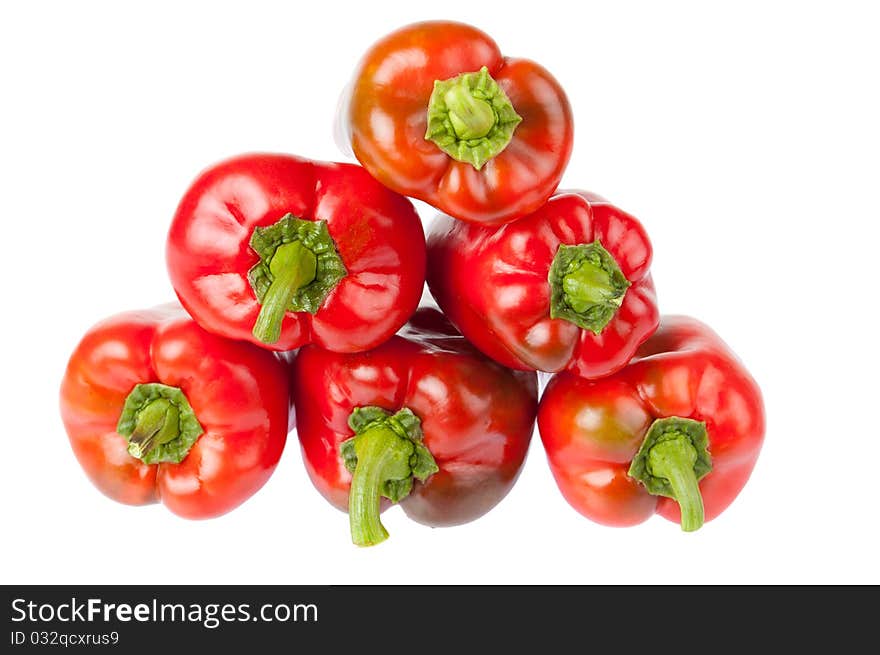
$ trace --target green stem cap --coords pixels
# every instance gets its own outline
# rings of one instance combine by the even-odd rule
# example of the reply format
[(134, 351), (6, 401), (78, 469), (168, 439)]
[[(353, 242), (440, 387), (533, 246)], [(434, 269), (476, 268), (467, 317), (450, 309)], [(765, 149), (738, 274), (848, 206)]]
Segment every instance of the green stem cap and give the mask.
[(249, 270), (248, 279), (261, 308), (253, 329), (254, 336), (264, 343), (271, 344), (279, 341), (283, 317), (287, 311), (316, 313), (325, 299), (347, 272), (324, 221), (308, 221), (287, 214), (274, 224), (266, 227), (255, 227), (249, 244), (261, 260)]
[(380, 521), (380, 496), (386, 497), (395, 503), (410, 494), (414, 477), (423, 482), (439, 469), (431, 453), (422, 442), (423, 437), (419, 418), (406, 408), (392, 414), (378, 407), (357, 407), (348, 418), (349, 425), (355, 433), (354, 437), (341, 444), (340, 452), (346, 467), (353, 474), (349, 502), (350, 529), (353, 542), (360, 546), (371, 546), (386, 540), (389, 535)]
[(548, 282), (551, 289), (550, 316), (567, 320), (599, 335), (615, 315), (622, 304), (625, 294), (631, 283), (627, 280), (613, 256), (597, 240), (591, 243), (571, 246), (563, 244), (559, 246), (548, 274)]
[(690, 532), (700, 528), (704, 521), (704, 508), (698, 482), (712, 470), (711, 457), (708, 448), (708, 436), (705, 423), (677, 417), (654, 420), (629, 469), (629, 476), (641, 482), (651, 494), (665, 496), (677, 500), (681, 510), (681, 529)]
[(117, 426), (117, 432), (128, 439), (128, 453), (147, 464), (154, 464), (162, 462), (179, 463), (184, 459), (195, 442), (204, 431), (186, 397), (179, 388), (157, 383), (137, 384), (126, 398)]
[(522, 119), (515, 111), (509, 98), (500, 86), (490, 75), (487, 68), (483, 67), (477, 72), (464, 73), (446, 80), (436, 80), (428, 105), (426, 139), (431, 141), (455, 160), (470, 164), (478, 171), (489, 160), (504, 150), (511, 141), (514, 131)]

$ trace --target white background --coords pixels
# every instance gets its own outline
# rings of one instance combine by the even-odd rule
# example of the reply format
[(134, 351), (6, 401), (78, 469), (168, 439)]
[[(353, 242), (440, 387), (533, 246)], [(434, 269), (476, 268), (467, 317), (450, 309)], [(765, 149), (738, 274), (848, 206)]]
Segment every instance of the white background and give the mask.
[[(880, 163), (877, 18), (868, 2), (784, 3), (481, 2), (445, 0), (441, 3), (382, 2), (112, 3), (4, 3), (0, 13), (0, 158), (3, 303), (0, 443), (1, 583), (880, 583), (877, 276)], [(556, 75), (570, 95), (576, 118), (576, 143), (563, 185), (593, 189), (642, 219), (655, 243), (654, 275), (663, 312), (693, 313), (714, 326), (743, 359), (764, 390), (768, 414), (766, 445), (749, 484), (728, 511), (693, 535), (658, 517), (634, 529), (608, 529), (581, 518), (558, 494), (537, 438), (519, 483), (494, 512), (464, 527), (432, 530), (411, 522), (396, 508), (383, 515), (392, 539), (378, 547), (360, 550), (349, 543), (346, 517), (326, 504), (307, 480), (294, 434), (267, 487), (239, 509), (217, 521), (185, 522), (159, 506), (136, 508), (114, 504), (91, 487), (71, 453), (57, 410), (58, 388), (68, 356), (88, 326), (107, 315), (172, 299), (164, 262), (164, 237), (178, 198), (201, 167), (241, 151), (274, 150), (327, 159), (342, 158), (332, 138), (332, 119), (339, 93), (364, 49), (387, 31), (414, 20), (441, 17), (468, 21), (491, 33), (506, 53), (538, 59)]]

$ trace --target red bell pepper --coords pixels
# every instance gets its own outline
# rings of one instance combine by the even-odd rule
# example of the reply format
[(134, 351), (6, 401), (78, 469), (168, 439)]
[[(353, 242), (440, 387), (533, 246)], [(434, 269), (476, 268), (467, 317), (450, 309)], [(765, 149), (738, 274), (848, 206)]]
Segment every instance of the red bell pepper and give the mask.
[(82, 339), (70, 359), (61, 387), (61, 415), (76, 457), (95, 486), (106, 495), (119, 502), (134, 505), (162, 502), (175, 514), (192, 519), (215, 517), (235, 508), (261, 488), (272, 473), (282, 453), (288, 430), (289, 399), (287, 367), (274, 354), (246, 343), (228, 340), (206, 333), (176, 305), (120, 314), (95, 325)]
[(484, 515), (507, 494), (520, 472), (532, 434), (537, 402), (536, 375), (506, 370), (475, 351), (437, 310), (422, 308), (399, 334), (373, 351), (356, 354), (338, 354), (310, 346), (300, 349), (292, 368), (297, 429), (308, 473), (317, 489), (338, 509), (349, 510), (352, 539), (358, 545), (374, 545), (388, 536), (379, 519), (381, 496), (398, 503), (413, 520), (432, 526), (457, 525)]
[(437, 21), (414, 24), (397, 30), (372, 46), (357, 68), (340, 121), (348, 134), (354, 154), (370, 173), (391, 189), (418, 198), (459, 219), (486, 224), (501, 224), (527, 214), (542, 205), (556, 189), (571, 154), (573, 137), (572, 111), (563, 89), (548, 71), (530, 60), (503, 57), (494, 40), (478, 29), (459, 23)]
[(657, 327), (659, 317), (649, 268), (653, 250), (642, 225), (633, 217), (586, 191), (559, 193), (537, 211), (519, 221), (496, 228), (466, 224), (443, 215), (434, 221), (428, 235), (428, 286), (439, 305), (464, 336), (486, 354), (510, 368), (554, 372), (566, 369), (589, 379), (604, 376), (622, 368)]
[(656, 512), (690, 532), (720, 514), (733, 501), (748, 480), (761, 448), (766, 425), (760, 388), (725, 344), (705, 325), (689, 317), (666, 316), (657, 332), (641, 347), (632, 363), (615, 375), (593, 382), (564, 372), (553, 378), (542, 396), (538, 419), (539, 429), (556, 482), (568, 502), (584, 516), (609, 526), (638, 525)]
[(167, 244), (169, 274), (180, 301), (202, 327), (221, 336), (246, 340), (274, 350), (290, 350), (312, 342), (331, 350), (345, 352), (364, 350), (384, 342), (407, 320), (417, 306), (422, 293), (425, 263), (424, 232), (411, 202), (380, 185), (359, 166), (316, 162), (291, 156), (274, 154), (249, 154), (227, 160), (203, 172), (182, 199), (171, 226)]

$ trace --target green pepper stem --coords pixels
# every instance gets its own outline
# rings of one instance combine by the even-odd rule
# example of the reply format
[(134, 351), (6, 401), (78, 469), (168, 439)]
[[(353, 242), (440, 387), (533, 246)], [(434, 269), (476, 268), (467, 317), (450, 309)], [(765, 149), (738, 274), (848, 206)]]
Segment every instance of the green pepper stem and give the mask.
[(671, 489), (673, 498), (678, 502), (681, 512), (681, 530), (688, 532), (698, 530), (704, 523), (704, 507), (694, 466), (697, 459), (697, 452), (692, 443), (686, 436), (680, 435), (655, 444), (648, 454), (647, 466), (653, 475), (667, 480)]
[(681, 512), (681, 526), (684, 531), (695, 531), (704, 524), (704, 506), (698, 482), (712, 470), (711, 456), (708, 449), (709, 439), (706, 423), (688, 418), (673, 416), (655, 420), (649, 428), (644, 439), (629, 468), (628, 475), (635, 480), (641, 482), (649, 493), (672, 498), (678, 502)]
[(281, 326), (284, 316), (297, 290), (315, 279), (317, 262), (315, 254), (298, 241), (293, 241), (279, 246), (272, 257), (268, 267), (273, 279), (263, 299), (261, 308), (253, 329), (254, 336), (265, 344), (273, 344), (280, 338)]
[(431, 141), (447, 155), (460, 162), (471, 164), (476, 170), (480, 170), (484, 164), (502, 152), (511, 142), (515, 129), (522, 119), (516, 112), (509, 98), (499, 84), (490, 75), (487, 68), (483, 67), (479, 71), (466, 73), (444, 80), (435, 80), (434, 88), (427, 107), (427, 126), (424, 139)]
[(138, 412), (134, 429), (129, 438), (128, 452), (134, 457), (142, 459), (155, 447), (169, 442), (179, 437), (179, 410), (175, 405), (165, 398), (160, 398), (150, 402)]
[(550, 317), (566, 320), (599, 335), (620, 309), (630, 282), (626, 279), (614, 257), (597, 241), (575, 245), (560, 244), (548, 274), (548, 280), (551, 290)]
[(136, 384), (126, 398), (117, 423), (117, 432), (129, 441), (128, 452), (148, 465), (158, 464), (164, 462), (178, 464), (186, 458), (191, 448), (204, 431), (195, 414), (186, 396), (181, 389), (156, 382)]
[(477, 139), (486, 136), (496, 123), (496, 116), (490, 104), (485, 101), (474, 96), (473, 92), (466, 85), (454, 85), (444, 94), (444, 98), (455, 135), (460, 139)]
[(351, 484), (349, 503), (350, 529), (353, 542), (359, 546), (370, 546), (382, 542), (389, 536), (380, 519), (380, 499), (382, 486), (386, 481), (404, 478), (411, 475), (410, 459), (414, 450), (413, 442), (396, 434), (390, 428), (380, 425), (368, 429), (358, 436), (355, 445), (357, 461)]
[(617, 286), (612, 283), (611, 274), (600, 266), (590, 261), (583, 261), (577, 268), (563, 277), (563, 288), (567, 302), (572, 309), (577, 312), (586, 312), (591, 306), (604, 303), (611, 303), (619, 307), (622, 303), (623, 297), (619, 292)]

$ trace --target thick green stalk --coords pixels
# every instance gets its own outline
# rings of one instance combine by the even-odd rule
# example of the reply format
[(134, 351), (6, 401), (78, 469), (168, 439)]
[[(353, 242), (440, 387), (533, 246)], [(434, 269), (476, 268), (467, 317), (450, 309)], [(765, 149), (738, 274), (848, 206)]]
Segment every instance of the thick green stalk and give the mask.
[(170, 463), (180, 463), (204, 431), (186, 396), (180, 388), (157, 383), (136, 384), (127, 396), (117, 424), (117, 432), (128, 440), (128, 453), (147, 464)]
[(299, 289), (315, 279), (317, 261), (315, 255), (298, 240), (278, 246), (269, 264), (269, 270), (273, 277), (272, 281), (262, 300), (262, 305), (253, 329), (254, 336), (261, 341), (268, 344), (276, 343), (280, 337), (282, 320), (294, 296)]
[(565, 275), (563, 279), (563, 288), (569, 306), (577, 312), (586, 312), (593, 305), (604, 303), (611, 303), (619, 307), (622, 302), (622, 298), (607, 271), (593, 262), (585, 261), (573, 271)]
[(671, 488), (673, 498), (678, 502), (681, 512), (681, 527), (683, 531), (694, 531), (700, 528), (704, 521), (704, 507), (694, 466), (697, 456), (696, 450), (686, 436), (682, 435), (657, 444), (648, 453), (648, 466), (653, 475), (667, 480)]
[(557, 250), (548, 275), (548, 280), (551, 290), (550, 316), (567, 320), (596, 334), (600, 333), (614, 317), (621, 306), (630, 283), (623, 274), (615, 258), (597, 241), (570, 246), (562, 243)]
[(409, 462), (414, 450), (413, 443), (406, 438), (402, 438), (386, 427), (374, 427), (359, 435), (355, 443), (357, 462), (351, 485), (349, 504), (350, 527), (353, 542), (360, 546), (369, 546), (377, 544), (387, 539), (388, 534), (380, 519), (380, 502), (381, 490), (386, 481), (402, 479), (412, 475)]
[(340, 444), (340, 455), (346, 467), (352, 474), (349, 499), (350, 528), (353, 542), (360, 546), (371, 546), (383, 541), (389, 536), (380, 520), (380, 503), (383, 496), (396, 504), (412, 491), (414, 478), (423, 482), (440, 469), (423, 441), (420, 419), (408, 408), (403, 408), (393, 414), (382, 408), (374, 406), (356, 407), (349, 416), (348, 423), (355, 436)]
[(179, 437), (179, 409), (165, 398), (159, 398), (148, 403), (138, 414), (134, 430), (129, 438), (129, 453), (134, 457), (141, 459), (156, 446), (167, 443)]
[(427, 126), (425, 137), (455, 160), (470, 164), (478, 171), (488, 161), (502, 152), (511, 142), (515, 129), (522, 119), (516, 112), (510, 100), (502, 88), (490, 75), (487, 68), (483, 67), (480, 71), (464, 73), (446, 80), (436, 80), (427, 108)]
[(486, 101), (474, 96), (473, 92), (464, 85), (458, 84), (451, 87), (444, 95), (444, 99), (455, 134), (460, 139), (478, 139), (486, 136), (496, 123), (496, 117), (491, 105)]
[(704, 507), (698, 481), (712, 470), (707, 429), (705, 423), (681, 417), (669, 417), (655, 420), (649, 429), (628, 471), (629, 476), (642, 483), (651, 494), (665, 496), (676, 500), (681, 510), (681, 529), (688, 532), (698, 530), (704, 524)]

